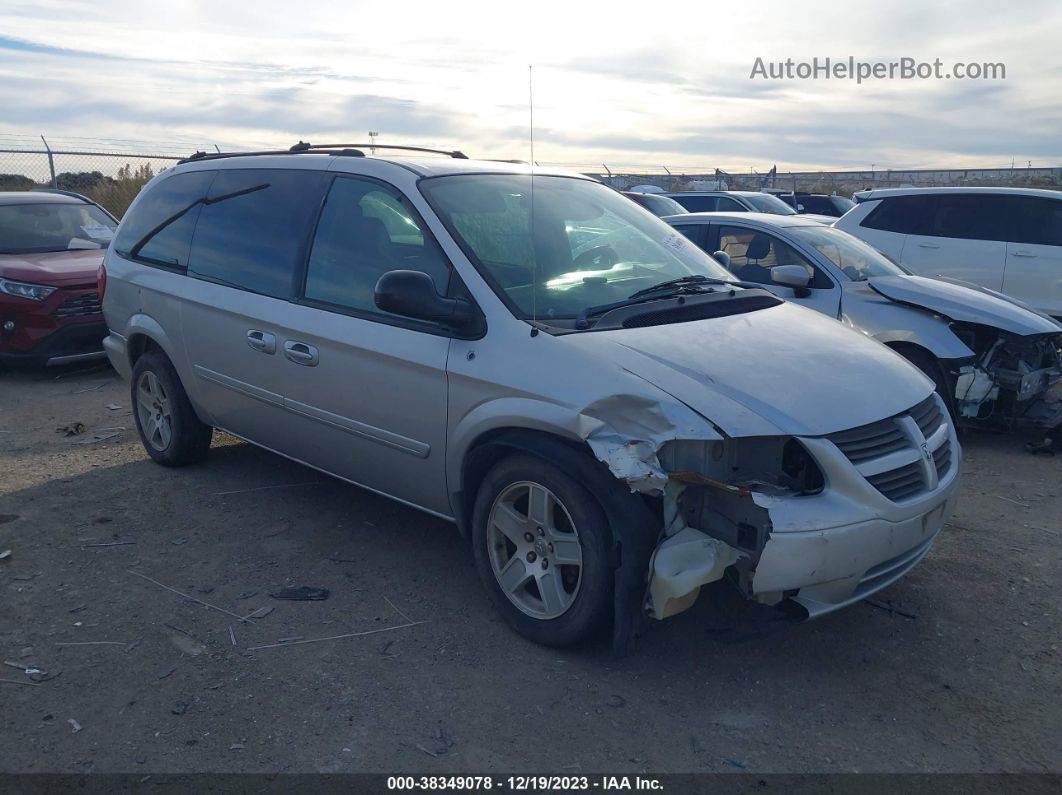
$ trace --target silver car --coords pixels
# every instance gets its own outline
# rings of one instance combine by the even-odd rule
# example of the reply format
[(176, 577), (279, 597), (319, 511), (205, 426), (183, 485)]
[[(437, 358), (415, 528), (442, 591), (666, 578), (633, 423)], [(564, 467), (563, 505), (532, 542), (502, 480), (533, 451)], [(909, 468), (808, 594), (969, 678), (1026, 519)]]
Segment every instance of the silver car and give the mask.
[(149, 456), (170, 467), (204, 459), (216, 428), (451, 522), (469, 539), (475, 564), (492, 601), (516, 630), (542, 644), (569, 644), (610, 628), (615, 649), (627, 651), (646, 618), (663, 618), (690, 607), (702, 586), (726, 578), (748, 598), (808, 617), (858, 601), (904, 575), (925, 555), (955, 505), (961, 455), (952, 424), (929, 379), (882, 345), (766, 291), (732, 284), (733, 276), (664, 222), (597, 181), (564, 172), (453, 157), (367, 157), (354, 145), (331, 149), (299, 145), (291, 153), (195, 157), (154, 178), (129, 210), (107, 255), (103, 282), (109, 359), (130, 382), (137, 425)]
[(1062, 423), (1062, 403), (1050, 391), (1062, 378), (1062, 325), (1014, 299), (970, 283), (913, 276), (866, 243), (841, 230), (791, 216), (744, 213), (708, 213), (671, 216), (667, 220), (744, 281), (759, 284), (774, 293), (830, 316), (893, 348), (925, 372), (936, 383), (939, 393), (962, 424), (973, 426), (992, 426), (1007, 429), (1022, 425), (1047, 431)]

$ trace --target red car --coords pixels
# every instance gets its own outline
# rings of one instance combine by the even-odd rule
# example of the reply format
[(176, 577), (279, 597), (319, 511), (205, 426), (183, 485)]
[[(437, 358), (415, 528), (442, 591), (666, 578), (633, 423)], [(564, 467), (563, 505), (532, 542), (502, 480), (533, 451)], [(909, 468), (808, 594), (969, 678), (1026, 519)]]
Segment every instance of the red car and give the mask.
[(104, 255), (119, 222), (100, 206), (79, 194), (57, 191), (0, 192), (0, 364), (41, 364), (52, 365), (103, 357), (102, 340), (108, 332), (101, 311), (97, 278)]

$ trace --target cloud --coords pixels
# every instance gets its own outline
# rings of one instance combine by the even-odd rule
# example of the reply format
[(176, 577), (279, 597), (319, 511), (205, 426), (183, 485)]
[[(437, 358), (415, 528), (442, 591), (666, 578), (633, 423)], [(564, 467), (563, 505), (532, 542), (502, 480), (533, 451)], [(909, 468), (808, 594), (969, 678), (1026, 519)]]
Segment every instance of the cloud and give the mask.
[[(543, 162), (649, 162), (766, 169), (775, 162), (792, 167), (907, 167), (938, 162), (1001, 165), (1012, 158), (1062, 162), (1056, 83), (1062, 71), (1062, 7), (1042, 0), (1016, 19), (1012, 9), (989, 0), (927, 4), (899, 0), (884, 8), (849, 7), (839, 16), (834, 1), (806, 0), (799, 5), (706, 4), (678, 13), (647, 13), (644, 7), (616, 3), (609, 13), (559, 0), (538, 0), (535, 13), (516, 21), (475, 0), (462, 9), (411, 0), (401, 9), (355, 0), (319, 0), (312, 14), (291, 14), (290, 0), (257, 0), (253, 14), (236, 5), (187, 3), (148, 7), (134, 0), (82, 2), (8, 0), (0, 41), (0, 132), (217, 141), (249, 146), (288, 145), (294, 138), (363, 137), (370, 128), (394, 142), (434, 144), (491, 157), (528, 157), (528, 64), (534, 64), (536, 158)], [(1001, 61), (1007, 63), (1007, 81), (836, 81), (748, 79), (754, 59), (846, 58), (865, 60)]]

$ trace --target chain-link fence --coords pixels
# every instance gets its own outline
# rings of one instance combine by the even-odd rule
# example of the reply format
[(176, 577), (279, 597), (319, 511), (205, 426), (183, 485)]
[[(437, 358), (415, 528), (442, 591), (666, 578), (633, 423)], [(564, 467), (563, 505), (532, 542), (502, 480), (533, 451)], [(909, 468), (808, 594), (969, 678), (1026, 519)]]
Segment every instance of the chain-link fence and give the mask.
[(40, 137), (36, 139), (26, 136), (0, 135), (0, 191), (19, 191), (49, 188), (73, 191), (88, 196), (120, 218), (143, 185), (155, 175), (172, 166), (181, 158), (203, 149), (214, 151), (217, 147), (194, 142), (166, 144), (125, 140), (70, 138), (55, 139)]
[[(50, 187), (78, 192), (90, 197), (120, 218), (143, 185), (153, 176), (196, 151), (220, 151), (218, 144), (192, 139), (165, 143), (120, 139), (58, 138), (0, 134), (0, 190), (30, 190)], [(905, 170), (887, 169), (799, 172), (783, 172), (769, 168), (734, 174), (711, 166), (684, 166), (612, 164), (539, 163), (561, 167), (587, 174), (621, 190), (647, 184), (669, 191), (702, 190), (762, 190), (766, 188), (850, 195), (854, 191), (870, 188), (917, 186), (1006, 186), (1062, 189), (1062, 167), (1021, 167), (978, 169)], [(226, 151), (237, 151), (246, 147), (223, 146)]]

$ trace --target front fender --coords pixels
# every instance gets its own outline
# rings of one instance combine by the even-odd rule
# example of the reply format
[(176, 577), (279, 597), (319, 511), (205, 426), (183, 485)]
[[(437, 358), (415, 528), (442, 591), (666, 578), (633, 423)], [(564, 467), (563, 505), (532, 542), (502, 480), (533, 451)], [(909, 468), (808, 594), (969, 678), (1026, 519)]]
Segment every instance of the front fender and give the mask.
[(954, 334), (947, 319), (924, 310), (889, 302), (876, 306), (864, 306), (841, 318), (845, 323), (878, 341), (888, 345), (900, 343), (916, 345), (928, 351), (939, 359), (966, 359), (976, 356), (974, 352)]

